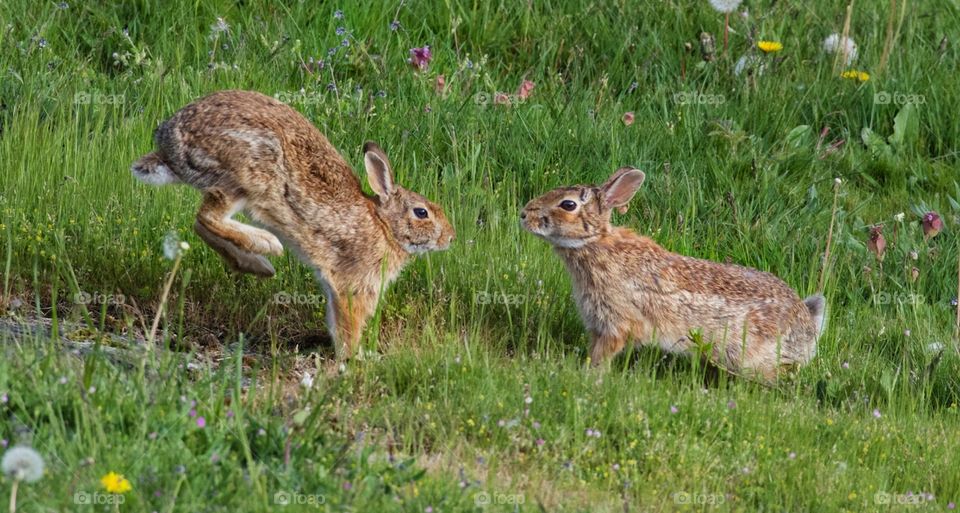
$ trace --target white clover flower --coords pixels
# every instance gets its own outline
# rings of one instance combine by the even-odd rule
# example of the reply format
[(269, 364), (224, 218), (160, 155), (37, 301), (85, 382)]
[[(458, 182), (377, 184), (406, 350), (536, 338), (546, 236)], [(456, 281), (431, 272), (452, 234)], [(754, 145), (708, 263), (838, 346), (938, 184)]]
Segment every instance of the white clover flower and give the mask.
[(734, 12), (740, 5), (742, 0), (709, 0), (710, 5), (717, 11), (721, 13), (728, 14)]
[(894, 216), (894, 220), (897, 222), (903, 222), (905, 217), (905, 213), (904, 212), (900, 212)]
[(826, 53), (831, 54), (839, 52), (845, 55), (845, 65), (848, 66), (858, 57), (858, 51), (856, 43), (851, 38), (842, 36), (839, 34), (835, 33), (828, 36), (823, 43), (823, 48)]
[(8, 450), (3, 457), (1, 466), (4, 474), (17, 481), (21, 480), (30, 483), (35, 482), (42, 478), (45, 465), (42, 457), (37, 451), (29, 447), (23, 446), (17, 446)]

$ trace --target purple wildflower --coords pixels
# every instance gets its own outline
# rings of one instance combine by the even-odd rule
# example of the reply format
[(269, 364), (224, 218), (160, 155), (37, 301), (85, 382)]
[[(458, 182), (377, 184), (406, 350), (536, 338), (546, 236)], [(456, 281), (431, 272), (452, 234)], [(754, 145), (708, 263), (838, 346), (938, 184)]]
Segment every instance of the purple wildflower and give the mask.
[(432, 54), (428, 45), (421, 48), (411, 48), (410, 51), (411, 57), (407, 60), (413, 67), (419, 71), (424, 71), (427, 69), (432, 58)]

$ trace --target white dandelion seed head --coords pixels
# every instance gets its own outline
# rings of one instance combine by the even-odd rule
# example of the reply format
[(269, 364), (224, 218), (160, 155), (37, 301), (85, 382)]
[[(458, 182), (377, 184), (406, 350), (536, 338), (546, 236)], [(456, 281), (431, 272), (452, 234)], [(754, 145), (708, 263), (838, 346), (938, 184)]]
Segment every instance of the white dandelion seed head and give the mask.
[(754, 54), (746, 54), (739, 58), (734, 67), (734, 75), (739, 76), (746, 71), (755, 70), (756, 75), (760, 76), (763, 72), (765, 67), (762, 59), (758, 56)]
[(726, 14), (734, 12), (738, 8), (742, 1), (743, 0), (709, 0), (710, 5), (718, 12)]
[(21, 480), (30, 483), (35, 482), (42, 478), (45, 465), (42, 457), (37, 451), (29, 447), (23, 446), (17, 446), (8, 450), (4, 455), (1, 463), (3, 473), (15, 480)]
[(224, 33), (229, 32), (230, 28), (229, 24), (221, 17), (217, 17), (216, 21), (211, 27), (211, 33)]
[(842, 36), (839, 34), (835, 33), (828, 36), (823, 43), (823, 48), (826, 53), (831, 54), (839, 52), (845, 55), (845, 65), (849, 66), (857, 58), (858, 54), (857, 45), (851, 38)]
[(314, 386), (314, 378), (308, 372), (304, 372), (300, 383), (303, 388), (310, 389)]
[(186, 242), (181, 242), (176, 232), (172, 231), (165, 235), (162, 245), (164, 257), (169, 260), (174, 260), (183, 254), (184, 251), (189, 248), (189, 244), (185, 249), (183, 246)]

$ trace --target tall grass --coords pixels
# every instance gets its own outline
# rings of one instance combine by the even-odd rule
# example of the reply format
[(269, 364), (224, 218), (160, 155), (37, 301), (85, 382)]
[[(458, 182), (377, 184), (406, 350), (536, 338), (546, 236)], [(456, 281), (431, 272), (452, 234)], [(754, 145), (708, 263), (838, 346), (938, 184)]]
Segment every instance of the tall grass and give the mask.
[[(705, 64), (683, 49), (719, 23), (705, 2), (464, 2), (317, 6), (309, 2), (131, 2), (108, 5), (9, 0), (0, 5), (0, 235), (4, 240), (3, 321), (56, 318), (65, 336), (38, 334), (0, 345), (1, 440), (30, 443), (49, 458), (47, 478), (19, 490), (22, 509), (79, 509), (74, 494), (93, 492), (106, 471), (123, 472), (135, 485), (122, 508), (134, 510), (271, 510), (279, 492), (324, 499), (328, 511), (461, 511), (486, 507), (498, 510), (596, 511), (701, 509), (709, 499), (717, 510), (873, 510), (922, 491), (927, 508), (943, 509), (960, 498), (960, 473), (956, 469), (960, 360), (953, 348), (958, 224), (956, 47), (937, 47), (960, 21), (957, 2), (911, 4), (881, 74), (862, 84), (839, 78), (820, 48), (825, 35), (843, 30), (846, 7), (832, 2), (745, 2), (750, 16), (732, 16), (729, 51)], [(453, 249), (416, 260), (387, 293), (376, 331), (382, 356), (339, 368), (317, 336), (326, 327), (312, 274), (290, 254), (273, 260), (278, 274), (270, 281), (232, 275), (190, 230), (200, 197), (191, 188), (147, 188), (130, 178), (128, 164), (151, 149), (154, 126), (192, 99), (225, 87), (279, 94), (316, 124), (359, 170), (362, 141), (377, 140), (397, 167), (398, 182), (443, 204), (459, 235)], [(527, 200), (556, 185), (598, 182), (627, 163), (643, 169), (649, 177), (628, 212), (614, 221), (652, 237), (671, 251), (773, 271), (804, 295), (817, 289), (821, 270), (831, 318), (816, 360), (772, 389), (728, 377), (646, 349), (622, 356), (606, 375), (583, 369), (586, 341), (562, 266), (546, 245), (520, 230), (517, 212)], [(849, 31), (859, 45), (858, 69), (873, 71), (885, 54), (887, 2), (857, 2)], [(138, 338), (148, 334), (171, 263), (162, 257), (161, 241), (171, 230), (190, 243), (157, 329), (164, 347), (141, 373)], [(765, 56), (763, 73), (737, 76), (731, 70), (756, 39), (780, 40), (785, 50)], [(882, 223), (889, 244), (882, 268), (865, 246), (868, 226)], [(537, 83), (531, 99), (511, 106), (494, 105), (494, 92), (514, 93), (523, 77)], [(435, 56), (427, 72), (417, 73), (405, 62), (410, 48), (429, 44)], [(945, 232), (925, 242), (918, 219), (932, 209), (945, 218)], [(904, 115), (903, 95), (922, 95), (924, 101)], [(436, 75), (445, 75), (447, 95), (435, 92)], [(315, 378), (310, 392), (298, 385), (304, 372)], [(833, 217), (834, 179), (843, 179)], [(627, 110), (636, 114), (632, 127), (620, 122)], [(822, 255), (833, 222), (830, 258)], [(219, 16), (230, 29), (213, 30)], [(863, 136), (867, 127), (884, 143)]]

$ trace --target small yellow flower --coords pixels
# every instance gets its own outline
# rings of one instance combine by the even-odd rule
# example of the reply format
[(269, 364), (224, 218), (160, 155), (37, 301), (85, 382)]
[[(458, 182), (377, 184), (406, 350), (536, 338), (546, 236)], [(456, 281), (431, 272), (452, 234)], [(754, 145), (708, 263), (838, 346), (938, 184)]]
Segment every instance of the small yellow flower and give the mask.
[(122, 494), (132, 490), (132, 486), (128, 480), (123, 476), (111, 471), (99, 480), (107, 492), (113, 494)]
[(766, 41), (760, 40), (757, 45), (759, 49), (766, 53), (773, 53), (781, 51), (783, 49), (783, 45), (779, 42), (771, 41)]
[(857, 80), (860, 82), (865, 82), (870, 79), (870, 75), (866, 72), (854, 70), (849, 70), (841, 73), (841, 78)]

